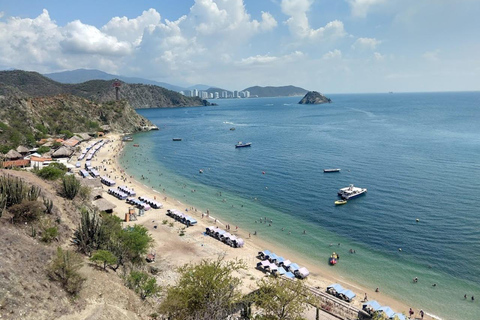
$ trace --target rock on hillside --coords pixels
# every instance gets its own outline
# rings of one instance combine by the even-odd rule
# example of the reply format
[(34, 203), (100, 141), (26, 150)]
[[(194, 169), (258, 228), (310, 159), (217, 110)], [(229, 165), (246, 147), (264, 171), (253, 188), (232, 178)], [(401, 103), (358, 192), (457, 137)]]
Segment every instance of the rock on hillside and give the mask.
[(331, 99), (330, 99), (326, 97), (320, 93), (315, 91), (309, 91), (299, 102), (299, 104), (314, 104), (331, 103)]

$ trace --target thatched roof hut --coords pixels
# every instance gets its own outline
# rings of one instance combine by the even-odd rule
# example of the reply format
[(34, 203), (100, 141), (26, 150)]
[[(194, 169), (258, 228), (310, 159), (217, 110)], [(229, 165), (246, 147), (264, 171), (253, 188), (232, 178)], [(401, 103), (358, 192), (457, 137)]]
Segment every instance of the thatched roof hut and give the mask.
[(52, 157), (55, 158), (60, 158), (69, 157), (73, 154), (73, 150), (70, 149), (65, 146), (62, 146), (54, 152), (53, 151)]
[(12, 149), (5, 155), (5, 158), (9, 160), (14, 160), (23, 158), (23, 156), (18, 152)]
[(27, 155), (30, 151), (29, 149), (24, 146), (18, 146), (16, 150), (18, 152), (23, 155)]
[(98, 199), (93, 201), (94, 206), (100, 211), (104, 211), (108, 213), (112, 213), (114, 208), (117, 206), (102, 198), (100, 198)]
[(80, 141), (89, 140), (92, 138), (88, 133), (78, 133), (77, 132), (76, 137), (80, 138)]

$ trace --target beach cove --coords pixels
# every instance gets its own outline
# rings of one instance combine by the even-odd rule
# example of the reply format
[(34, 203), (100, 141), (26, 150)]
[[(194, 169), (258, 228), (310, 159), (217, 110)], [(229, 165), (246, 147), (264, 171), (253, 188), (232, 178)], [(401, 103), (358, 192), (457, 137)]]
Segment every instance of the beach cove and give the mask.
[[(447, 319), (472, 319), (479, 306), (463, 299), (463, 294), (477, 295), (480, 289), (471, 281), (478, 271), (472, 264), (473, 257), (461, 248), (475, 248), (479, 245), (472, 238), (475, 221), (470, 208), (477, 200), (461, 193), (461, 185), (476, 176), (473, 156), (478, 148), (478, 141), (475, 137), (476, 126), (470, 125), (478, 116), (472, 108), (476, 93), (448, 94), (374, 95), (345, 95), (337, 97), (335, 108), (299, 110), (294, 98), (274, 99), (253, 99), (240, 108), (235, 101), (220, 107), (144, 110), (139, 111), (160, 127), (161, 131), (134, 135), (139, 147), (127, 146), (120, 161), (135, 178), (148, 177), (140, 182), (183, 202), (185, 206), (209, 211), (221, 221), (259, 235), (254, 239), (281, 245), (276, 253), (289, 257), (296, 256), (313, 266), (323, 268), (319, 275), (331, 273), (357, 294), (357, 300), (361, 300), (365, 290), (371, 298), (383, 301), (372, 292), (378, 286), (382, 296), (389, 296), (404, 303), (400, 309), (390, 305), (396, 312), (407, 312), (409, 305)], [(350, 183), (369, 188), (368, 194), (341, 207), (333, 206), (337, 189)], [(456, 103), (459, 112), (467, 113), (470, 117), (446, 122), (449, 103)], [(330, 268), (326, 261), (333, 250), (339, 252), (342, 258), (337, 266)], [(321, 168), (342, 166), (342, 172), (336, 176), (322, 176)], [(250, 150), (235, 150), (233, 146), (238, 140), (249, 141), (255, 139)], [(450, 207), (463, 214), (454, 220), (445, 215)], [(372, 147), (381, 148), (384, 153), (367, 153)], [(460, 267), (449, 263), (458, 254)], [(312, 141), (323, 143), (300, 151)], [(270, 225), (258, 223), (264, 217), (274, 222)], [(183, 137), (183, 142), (173, 142), (171, 137)], [(451, 199), (462, 198), (462, 208)], [(292, 135), (289, 130), (302, 131), (301, 135)], [(419, 148), (417, 140), (430, 143)], [(292, 167), (284, 166), (285, 159), (291, 161)], [(383, 108), (386, 99), (390, 99), (388, 109)], [(419, 282), (413, 285), (412, 278), (418, 276)], [(428, 111), (437, 107), (435, 117)], [(266, 137), (262, 142), (258, 137), (259, 133)], [(260, 119), (259, 114), (273, 115)], [(447, 228), (455, 228), (456, 235), (451, 232)], [(357, 254), (348, 254), (352, 247)], [(258, 249), (273, 249), (266, 245)], [(306, 172), (310, 177), (305, 178), (301, 172)], [(362, 134), (369, 139), (363, 143)]]

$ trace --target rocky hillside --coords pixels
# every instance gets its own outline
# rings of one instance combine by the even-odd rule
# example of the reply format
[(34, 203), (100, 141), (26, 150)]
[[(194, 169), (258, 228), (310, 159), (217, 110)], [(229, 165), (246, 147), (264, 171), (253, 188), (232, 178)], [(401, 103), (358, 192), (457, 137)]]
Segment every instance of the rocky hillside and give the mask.
[(300, 96), (305, 94), (308, 91), (300, 87), (290, 86), (286, 86), (274, 87), (270, 86), (264, 87), (256, 86), (247, 88), (242, 91), (249, 91), (251, 97), (270, 97), (293, 96)]
[(314, 104), (331, 103), (331, 99), (330, 99), (318, 92), (314, 91), (309, 91), (299, 102), (299, 104)]
[[(57, 135), (66, 132), (91, 132), (102, 131), (101, 126), (108, 125), (113, 131), (122, 132), (132, 132), (141, 130), (143, 126), (151, 126), (150, 122), (141, 116), (131, 107), (127, 101), (114, 101), (103, 103), (99, 103), (80, 97), (67, 94), (39, 97), (34, 98), (20, 97), (12, 95), (1, 95), (0, 100), (0, 145), (2, 149), (14, 148), (19, 145), (35, 146), (35, 141), (47, 135)], [(3, 92), (9, 90), (15, 94), (15, 89), (4, 88)]]
[[(49, 96), (61, 94), (69, 94), (89, 99), (98, 102), (105, 102), (115, 100), (115, 90), (113, 87), (114, 80), (93, 80), (78, 84), (63, 84), (43, 76), (40, 73), (16, 70), (12, 71), (0, 71), (0, 95), (11, 94), (13, 89), (16, 91), (16, 95), (22, 97), (34, 97)], [(120, 99), (125, 100), (134, 108), (161, 108), (168, 107), (201, 106), (209, 103), (197, 97), (186, 97), (177, 92), (172, 91), (155, 85), (131, 84), (121, 82), (120, 93)]]

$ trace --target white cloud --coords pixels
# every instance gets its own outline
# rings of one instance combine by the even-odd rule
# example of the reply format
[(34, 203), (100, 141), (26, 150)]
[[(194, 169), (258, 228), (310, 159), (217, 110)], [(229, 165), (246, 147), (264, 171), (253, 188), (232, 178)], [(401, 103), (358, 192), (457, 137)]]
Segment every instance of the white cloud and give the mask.
[(342, 54), (340, 50), (336, 49), (332, 51), (330, 51), (324, 54), (322, 58), (326, 60), (334, 59), (343, 57), (342, 56)]
[(374, 52), (374, 56), (375, 60), (379, 61), (383, 61), (385, 58), (385, 56), (378, 52)]
[(100, 29), (105, 33), (111, 36), (113, 36), (122, 41), (127, 41), (136, 45), (139, 45), (141, 41), (143, 33), (146, 28), (151, 30), (160, 23), (161, 16), (156, 10), (152, 8), (146, 11), (143, 11), (142, 15), (138, 16), (137, 18), (129, 19), (126, 17), (114, 17), (105, 25)]
[(381, 41), (374, 38), (358, 38), (352, 46), (353, 49), (360, 50), (372, 50), (376, 49), (377, 45), (378, 45), (382, 42)]
[(299, 51), (295, 51), (289, 54), (281, 56), (263, 55), (249, 56), (251, 57), (244, 58), (234, 64), (241, 66), (251, 66), (268, 65), (270, 66), (274, 64), (276, 65), (280, 64), (293, 62), (303, 58), (305, 56), (303, 52)]
[(311, 0), (282, 0), (281, 5), (282, 12), (290, 17), (285, 23), (287, 24), (292, 35), (298, 38), (307, 39), (320, 40), (330, 38), (339, 38), (346, 35), (344, 28), (343, 22), (338, 20), (331, 21), (324, 26), (317, 29), (314, 29), (310, 27), (307, 13), (310, 9), (312, 2)]
[(432, 62), (436, 62), (440, 60), (438, 56), (440, 52), (441, 51), (437, 49), (437, 50), (432, 51), (428, 51), (423, 54), (422, 55), (423, 58), (427, 60)]
[(352, 10), (352, 14), (353, 16), (362, 17), (362, 18), (366, 17), (370, 8), (370, 7), (378, 5), (383, 3), (387, 1), (384, 0), (348, 0)]
[(68, 53), (81, 54), (93, 54), (121, 56), (130, 54), (132, 49), (131, 44), (125, 41), (118, 41), (116, 37), (107, 35), (95, 27), (81, 23), (78, 19), (69, 23), (62, 29), (62, 34), (64, 38), (60, 43), (61, 47)]

